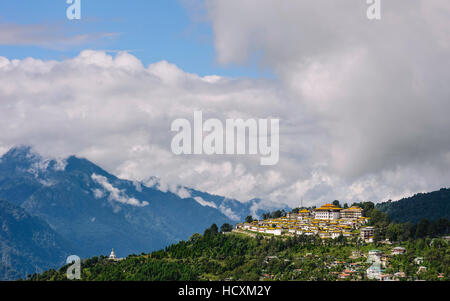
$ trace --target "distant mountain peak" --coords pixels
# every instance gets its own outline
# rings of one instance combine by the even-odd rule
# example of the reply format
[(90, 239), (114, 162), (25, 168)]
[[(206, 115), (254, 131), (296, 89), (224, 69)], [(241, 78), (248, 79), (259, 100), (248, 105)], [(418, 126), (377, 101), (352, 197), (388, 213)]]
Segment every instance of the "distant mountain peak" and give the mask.
[(47, 158), (40, 155), (32, 146), (24, 145), (20, 145), (12, 148), (0, 158), (0, 164), (2, 164), (1, 170), (7, 174), (10, 173), (20, 172), (32, 175), (36, 178), (43, 177), (49, 171), (55, 172), (64, 171), (68, 160), (60, 158)]
[(7, 159), (24, 160), (28, 161), (32, 160), (35, 161), (42, 158), (31, 146), (27, 145), (17, 145), (19, 146), (15, 146), (2, 156), (3, 160)]
[[(244, 203), (218, 195), (214, 195), (179, 185), (171, 185), (154, 176), (139, 182), (119, 178), (87, 159), (71, 156), (65, 159), (57, 159), (39, 155), (29, 146), (16, 146), (7, 152), (0, 160), (0, 197), (32, 216), (37, 217), (51, 229), (38, 233), (57, 235), (78, 248), (70, 253), (85, 257), (101, 254), (112, 246), (120, 246), (120, 256), (159, 249), (183, 239), (187, 239), (194, 233), (200, 233), (212, 224), (236, 223), (256, 211), (255, 201)], [(33, 256), (20, 258), (23, 272), (34, 272), (33, 265), (49, 268), (47, 263), (35, 262), (32, 258), (38, 258), (41, 253), (51, 253), (55, 246), (50, 245), (45, 248), (37, 247), (26, 251)], [(15, 235), (6, 242), (18, 250), (22, 248), (21, 237)], [(31, 229), (29, 237), (33, 238), (35, 225), (28, 226), (23, 223), (17, 223), (21, 229)], [(0, 247), (0, 258), (11, 255), (9, 251)], [(7, 212), (8, 207), (2, 206), (0, 202), (0, 221), (3, 222), (1, 214)], [(50, 264), (59, 265), (59, 261), (49, 257)], [(0, 245), (6, 241), (0, 230)], [(2, 279), (14, 279), (15, 275), (5, 275)], [(42, 240), (51, 244), (53, 240)], [(2, 278), (0, 261), (0, 280)], [(67, 250), (61, 246), (59, 250)]]
[[(264, 203), (257, 199), (242, 203), (237, 200), (204, 192), (181, 185), (176, 185), (166, 182), (155, 176), (150, 176), (145, 180), (139, 181), (130, 181), (120, 179), (113, 174), (103, 169), (99, 166), (87, 159), (73, 155), (63, 159), (58, 159), (43, 157), (35, 151), (33, 147), (28, 145), (19, 145), (10, 149), (0, 160), (0, 171), (7, 177), (13, 174), (19, 175), (31, 176), (45, 186), (50, 186), (61, 181), (65, 176), (78, 174), (79, 179), (83, 179), (84, 185), (88, 185), (89, 181), (93, 181), (97, 184), (91, 177), (94, 175), (100, 176), (113, 186), (120, 185), (119, 189), (126, 189), (132, 192), (131, 196), (125, 199), (133, 201), (139, 199), (132, 194), (141, 194), (143, 188), (158, 190), (163, 193), (173, 193), (181, 199), (192, 199), (204, 207), (210, 207), (215, 209), (233, 221), (238, 221), (243, 219), (246, 215), (251, 214), (257, 217), (265, 210), (272, 209), (274, 206)], [(140, 204), (145, 206), (150, 203), (143, 200), (135, 204)]]
[(71, 156), (66, 159), (67, 165), (66, 167), (68, 171), (76, 170), (83, 171), (90, 175), (94, 173), (99, 174), (103, 176), (107, 175), (109, 176), (113, 176), (94, 163), (84, 158), (80, 158), (76, 156)]

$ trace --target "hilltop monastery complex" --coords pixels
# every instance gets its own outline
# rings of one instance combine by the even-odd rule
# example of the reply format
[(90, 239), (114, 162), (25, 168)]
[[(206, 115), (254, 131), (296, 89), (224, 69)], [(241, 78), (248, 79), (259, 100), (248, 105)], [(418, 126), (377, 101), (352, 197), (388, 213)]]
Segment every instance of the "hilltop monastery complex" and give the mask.
[(236, 226), (236, 231), (246, 231), (277, 235), (319, 235), (322, 239), (331, 238), (336, 238), (341, 235), (345, 237), (354, 237), (359, 236), (364, 240), (368, 242), (373, 241), (374, 227), (362, 227), (369, 221), (369, 217), (363, 217), (361, 208), (355, 206), (345, 209), (336, 206), (332, 204), (327, 204), (312, 210), (303, 209), (296, 213), (292, 212), (288, 213), (286, 217), (275, 218), (238, 224)]

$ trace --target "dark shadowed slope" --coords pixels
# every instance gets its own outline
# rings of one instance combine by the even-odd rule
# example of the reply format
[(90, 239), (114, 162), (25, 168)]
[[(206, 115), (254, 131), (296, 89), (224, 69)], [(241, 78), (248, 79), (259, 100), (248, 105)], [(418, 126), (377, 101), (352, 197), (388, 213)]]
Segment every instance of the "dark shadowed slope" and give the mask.
[(48, 224), (40, 218), (31, 216), (21, 208), (3, 200), (0, 200), (0, 272), (0, 280), (7, 280), (16, 279), (20, 277), (26, 277), (28, 273), (33, 273), (36, 271), (42, 271), (51, 268), (55, 268), (64, 264), (67, 257), (74, 248), (58, 234), (50, 228)]
[(436, 220), (440, 218), (445, 218), (450, 220), (450, 189), (443, 188), (438, 191), (417, 194), (411, 197), (402, 199), (394, 202), (391, 201), (382, 203), (376, 205), (376, 208), (388, 214), (393, 221), (402, 222), (409, 222), (416, 223), (420, 221), (421, 219)]
[[(70, 253), (85, 257), (109, 253), (111, 248), (115, 248), (117, 255), (121, 257), (134, 253), (149, 252), (190, 237), (193, 233), (202, 231), (213, 223), (219, 224), (237, 222), (250, 213), (251, 207), (255, 202), (244, 204), (218, 196), (214, 196), (190, 189), (190, 196), (180, 197), (178, 193), (162, 191), (156, 186), (146, 186), (141, 183), (120, 179), (87, 160), (72, 156), (64, 160), (45, 159), (26, 146), (12, 149), (0, 159), (0, 198), (4, 199), (22, 210), (23, 214), (37, 217), (44, 222), (55, 232), (77, 249), (69, 249)], [(23, 262), (24, 270), (34, 272), (34, 263)], [(15, 239), (22, 240), (20, 231)], [(59, 258), (52, 263), (60, 263)], [(13, 263), (8, 266), (18, 266)]]

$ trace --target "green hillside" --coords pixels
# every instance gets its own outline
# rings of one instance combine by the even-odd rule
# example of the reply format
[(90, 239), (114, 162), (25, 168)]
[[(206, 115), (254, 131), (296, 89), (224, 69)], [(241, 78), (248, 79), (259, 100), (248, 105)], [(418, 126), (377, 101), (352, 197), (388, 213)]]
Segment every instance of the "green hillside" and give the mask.
[[(131, 255), (124, 260), (114, 262), (103, 256), (82, 261), (82, 280), (91, 281), (114, 281), (221, 280), (337, 280), (344, 275), (347, 280), (367, 280), (365, 272), (370, 265), (365, 257), (369, 250), (376, 248), (387, 254), (391, 253), (392, 248), (399, 245), (365, 244), (349, 241), (342, 237), (322, 242), (317, 236), (301, 236), (285, 238), (262, 236), (251, 237), (243, 234), (222, 234), (218, 232), (214, 224), (204, 235), (194, 234), (190, 239), (149, 254)], [(436, 239), (431, 243), (431, 239), (425, 238), (400, 243), (408, 250), (406, 254), (393, 257), (386, 272), (393, 274), (399, 271), (404, 272), (409, 280), (419, 279), (432, 280), (447, 280), (450, 273), (450, 256), (448, 242), (442, 239)], [(42, 281), (59, 281), (66, 280), (66, 266), (57, 271), (51, 270), (39, 275), (35, 275), (29, 280)], [(427, 272), (417, 274), (417, 266), (413, 260), (418, 256), (423, 257)], [(351, 258), (352, 251), (361, 251), (362, 257)], [(445, 277), (438, 278), (439, 273), (444, 273)]]
[(392, 221), (417, 223), (422, 219), (435, 220), (443, 218), (450, 220), (450, 189), (443, 188), (438, 191), (417, 194), (411, 197), (402, 199), (394, 202), (392, 201), (381, 203), (376, 205), (376, 208), (381, 211), (387, 213)]

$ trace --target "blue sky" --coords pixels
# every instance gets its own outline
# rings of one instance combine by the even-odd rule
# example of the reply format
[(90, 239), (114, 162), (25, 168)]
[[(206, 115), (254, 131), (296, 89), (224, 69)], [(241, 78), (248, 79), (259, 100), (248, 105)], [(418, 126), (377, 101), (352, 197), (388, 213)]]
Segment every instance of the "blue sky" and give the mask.
[[(103, 33), (113, 34), (111, 36), (94, 38), (86, 42), (62, 47), (57, 47), (28, 44), (8, 43), (0, 40), (0, 55), (12, 59), (22, 59), (26, 57), (32, 57), (46, 60), (51, 59), (61, 60), (68, 57), (75, 57), (82, 49), (109, 50), (117, 51), (124, 50), (129, 51), (142, 60), (145, 65), (158, 61), (166, 60), (177, 65), (185, 71), (202, 75), (208, 75), (213, 74), (236, 77), (272, 77), (268, 71), (259, 69), (256, 64), (244, 66), (222, 66), (217, 63), (215, 54), (213, 33), (209, 22), (192, 18), (192, 11), (186, 5), (186, 1), (176, 0), (138, 0), (128, 1), (106, 0), (81, 0), (82, 6), (82, 20), (67, 20), (66, 15), (66, 10), (69, 5), (65, 0), (41, 0), (37, 1), (25, 0), (6, 1), (2, 0), (0, 4), (0, 24), (37, 27), (44, 26), (52, 32), (51, 34), (66, 37), (89, 34), (94, 36)], [(203, 12), (195, 11), (197, 16)]]

